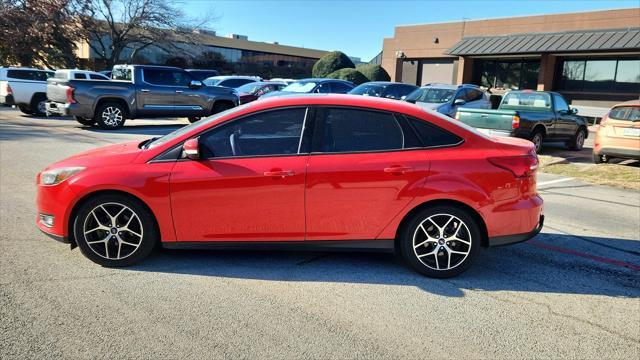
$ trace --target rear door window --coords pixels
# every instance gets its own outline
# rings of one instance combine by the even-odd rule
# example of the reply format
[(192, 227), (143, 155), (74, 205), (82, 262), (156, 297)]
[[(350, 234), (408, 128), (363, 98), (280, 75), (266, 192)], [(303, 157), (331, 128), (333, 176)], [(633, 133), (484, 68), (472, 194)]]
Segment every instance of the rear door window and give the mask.
[(438, 127), (426, 121), (410, 117), (407, 117), (408, 121), (415, 130), (422, 143), (423, 146), (428, 147), (451, 146), (456, 145), (462, 142), (462, 139), (456, 135)]
[(333, 153), (371, 151), (386, 151), (404, 149), (404, 139), (402, 129), (393, 115), (389, 113), (357, 109), (341, 108), (319, 108), (318, 112), (320, 121), (318, 134), (316, 136), (319, 140), (314, 148), (316, 152)]

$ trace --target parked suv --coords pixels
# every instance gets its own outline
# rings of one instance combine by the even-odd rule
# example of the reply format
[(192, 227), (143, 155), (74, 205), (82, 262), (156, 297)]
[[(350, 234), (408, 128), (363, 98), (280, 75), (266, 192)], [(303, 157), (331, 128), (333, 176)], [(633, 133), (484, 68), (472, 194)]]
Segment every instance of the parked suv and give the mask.
[(640, 100), (632, 100), (614, 106), (602, 119), (596, 133), (594, 149), (593, 150), (593, 161), (596, 163), (608, 162), (610, 158), (635, 159), (640, 161)]
[(192, 123), (203, 117), (225, 110), (238, 105), (238, 97), (234, 90), (220, 87), (206, 87), (201, 81), (193, 79), (187, 71), (173, 67), (138, 65), (116, 65), (113, 69), (111, 81), (95, 80), (71, 80), (52, 78), (48, 80), (47, 93), (49, 100), (46, 105), (47, 113), (75, 116), (77, 121), (84, 125), (92, 125), (96, 123), (104, 129), (115, 129), (124, 125), (126, 119), (153, 117), (188, 117)]
[(0, 103), (8, 105), (16, 105), (23, 113), (31, 115), (44, 116), (45, 112), (47, 78), (53, 76), (53, 71), (30, 68), (8, 67), (0, 67)]
[(468, 84), (457, 85), (443, 84), (435, 84), (431, 83), (416, 90), (407, 96), (405, 100), (425, 108), (437, 111), (450, 117), (454, 117), (457, 109), (462, 106), (468, 108), (491, 109), (491, 103), (487, 94), (476, 85)]

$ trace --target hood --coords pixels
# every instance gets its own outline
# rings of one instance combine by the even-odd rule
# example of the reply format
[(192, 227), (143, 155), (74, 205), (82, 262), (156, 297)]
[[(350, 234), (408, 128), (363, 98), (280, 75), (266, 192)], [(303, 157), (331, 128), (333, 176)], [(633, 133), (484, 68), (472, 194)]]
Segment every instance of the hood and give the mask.
[(134, 161), (143, 150), (138, 147), (139, 141), (130, 142), (106, 146), (97, 148), (80, 153), (59, 161), (48, 166), (45, 170), (61, 167), (72, 166), (81, 166), (89, 168), (94, 167), (99, 167), (128, 164)]

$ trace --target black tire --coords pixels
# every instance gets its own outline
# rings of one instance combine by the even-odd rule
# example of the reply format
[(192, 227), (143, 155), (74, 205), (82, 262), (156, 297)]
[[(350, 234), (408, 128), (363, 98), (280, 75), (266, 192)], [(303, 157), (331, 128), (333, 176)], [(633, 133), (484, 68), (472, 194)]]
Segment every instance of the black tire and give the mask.
[(201, 118), (202, 117), (198, 117), (194, 116), (195, 117), (188, 117), (188, 119), (190, 123), (194, 123), (200, 120)]
[(33, 113), (29, 107), (25, 105), (21, 104), (16, 106), (18, 107), (18, 109), (23, 113), (28, 115), (32, 115)]
[(535, 146), (535, 150), (537, 154), (541, 154), (543, 150), (544, 134), (544, 132), (539, 129), (535, 129), (531, 135), (530, 140), (534, 145)]
[(588, 135), (586, 128), (580, 127), (567, 143), (567, 147), (571, 150), (576, 151), (581, 151), (584, 145), (584, 141)]
[(600, 155), (595, 153), (595, 152), (592, 154), (593, 160), (594, 164), (607, 163), (609, 162), (609, 158), (605, 155)]
[[(440, 278), (447, 278), (456, 276), (468, 269), (476, 258), (480, 249), (481, 235), (480, 229), (474, 218), (464, 210), (454, 206), (435, 206), (418, 212), (402, 229), (399, 240), (400, 252), (407, 263), (418, 272), (429, 277)], [(459, 229), (456, 240), (451, 236)], [(452, 250), (460, 253), (451, 253), (451, 259), (449, 255)], [(435, 221), (435, 226), (429, 219)], [(439, 262), (443, 260), (443, 267)], [(441, 232), (440, 227), (445, 228)]]
[[(131, 265), (141, 261), (149, 256), (158, 242), (159, 238), (157, 227), (153, 216), (147, 208), (136, 199), (121, 194), (104, 194), (90, 199), (81, 206), (73, 223), (73, 229), (76, 242), (84, 256), (97, 264), (107, 267), (119, 267)], [(126, 208), (130, 209), (119, 212), (119, 209)], [(139, 221), (138, 223), (132, 214), (136, 215)], [(88, 231), (95, 227), (95, 231)], [(115, 225), (113, 218), (115, 214)]]
[(215, 102), (211, 113), (214, 114), (230, 109), (234, 107), (231, 103), (225, 102)]
[(45, 94), (35, 94), (33, 97), (29, 106), (29, 108), (34, 116), (46, 116), (46, 101), (47, 99)]
[(75, 116), (75, 120), (79, 123), (85, 126), (92, 126), (96, 123), (95, 122), (93, 119), (79, 116)]
[(94, 116), (94, 120), (102, 129), (109, 130), (114, 130), (122, 127), (126, 120), (126, 110), (123, 105), (116, 102), (108, 102), (99, 106)]

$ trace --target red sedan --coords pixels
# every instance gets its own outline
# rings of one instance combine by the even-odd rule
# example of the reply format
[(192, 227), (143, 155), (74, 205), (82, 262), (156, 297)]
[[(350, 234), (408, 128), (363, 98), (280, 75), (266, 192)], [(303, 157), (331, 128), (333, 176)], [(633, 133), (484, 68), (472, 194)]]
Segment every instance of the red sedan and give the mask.
[(158, 243), (164, 248), (239, 248), (360, 249), (398, 251), (414, 269), (429, 276), (447, 277), (459, 274), (470, 266), (482, 247), (507, 244), (527, 240), (541, 231), (543, 202), (536, 190), (537, 158), (532, 143), (521, 139), (488, 137), (463, 124), (411, 104), (384, 99), (343, 95), (305, 95), (273, 98), (228, 110), (157, 139), (108, 146), (79, 154), (48, 166), (37, 178), (38, 227), (53, 238), (78, 246), (84, 255), (102, 266), (125, 266), (144, 260)]

